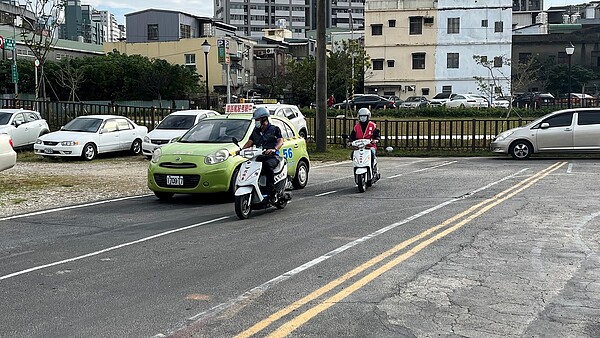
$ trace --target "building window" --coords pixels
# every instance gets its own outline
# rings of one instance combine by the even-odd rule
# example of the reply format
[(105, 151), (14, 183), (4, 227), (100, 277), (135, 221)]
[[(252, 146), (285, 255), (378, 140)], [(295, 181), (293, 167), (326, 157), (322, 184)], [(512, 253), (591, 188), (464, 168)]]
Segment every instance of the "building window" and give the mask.
[(180, 38), (183, 39), (187, 38), (191, 38), (191, 26), (189, 25), (180, 24)]
[(488, 61), (487, 56), (481, 56), (480, 58), (481, 62), (483, 65), (487, 64)]
[(564, 52), (558, 52), (556, 64), (567, 64), (568, 62), (568, 57), (566, 53), (566, 52), (562, 51)]
[(447, 68), (459, 68), (459, 53), (447, 53)]
[(409, 34), (412, 35), (418, 35), (422, 34), (422, 17), (418, 16), (419, 17), (410, 17), (409, 20)]
[(503, 61), (502, 57), (494, 57), (494, 67), (499, 68), (503, 66)]
[(518, 60), (519, 63), (523, 64), (528, 63), (532, 56), (532, 53), (519, 53)]
[(488, 27), (488, 20), (486, 19), (484, 20), (482, 20), (481, 23), (481, 27)]
[(448, 18), (448, 22), (447, 33), (450, 34), (459, 34), (460, 30), (460, 18)]
[(495, 32), (503, 32), (503, 21), (496, 21), (495, 24)]
[(185, 58), (185, 65), (195, 65), (196, 63), (196, 54), (184, 54)]
[(158, 24), (148, 24), (147, 29), (147, 39), (150, 40), (159, 40), (159, 28)]
[(389, 20), (388, 23), (389, 23), (389, 27), (396, 27), (396, 20)]
[(446, 85), (448, 86), (442, 86), (442, 93), (452, 93), (452, 86), (450, 85)]
[(373, 60), (373, 70), (383, 70), (383, 60), (379, 59), (380, 60)]
[(374, 36), (378, 35), (382, 35), (382, 24), (375, 24), (371, 25), (372, 33), (370, 33)]
[(430, 91), (429, 88), (422, 88), (422, 95), (424, 96), (428, 96)]
[(424, 17), (424, 24), (427, 25), (433, 25), (434, 21), (434, 17), (430, 16), (431, 17)]
[(395, 65), (395, 60), (387, 60), (387, 64), (388, 68), (393, 68)]
[(413, 53), (412, 56), (412, 69), (425, 69), (425, 53)]

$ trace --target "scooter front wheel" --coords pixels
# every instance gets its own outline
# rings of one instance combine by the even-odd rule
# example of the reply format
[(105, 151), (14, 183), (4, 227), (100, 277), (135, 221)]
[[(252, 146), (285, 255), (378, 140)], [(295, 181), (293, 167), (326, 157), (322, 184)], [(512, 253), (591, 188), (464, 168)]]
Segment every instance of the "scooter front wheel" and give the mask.
[(367, 187), (367, 174), (365, 173), (357, 176), (357, 180), (356, 180), (358, 187), (359, 192), (362, 193), (366, 191)]
[(246, 194), (239, 196), (235, 196), (235, 204), (234, 202), (236, 215), (241, 219), (247, 219), (249, 216), (251, 211), (250, 198), (250, 194)]

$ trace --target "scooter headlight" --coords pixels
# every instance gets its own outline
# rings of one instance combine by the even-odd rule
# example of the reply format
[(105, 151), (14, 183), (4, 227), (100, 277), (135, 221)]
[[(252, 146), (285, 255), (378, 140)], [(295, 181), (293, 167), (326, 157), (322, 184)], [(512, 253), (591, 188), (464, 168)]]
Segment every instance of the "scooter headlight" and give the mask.
[(226, 149), (223, 149), (219, 150), (214, 153), (210, 154), (205, 157), (205, 163), (209, 165), (223, 162), (229, 158), (230, 154), (228, 150)]

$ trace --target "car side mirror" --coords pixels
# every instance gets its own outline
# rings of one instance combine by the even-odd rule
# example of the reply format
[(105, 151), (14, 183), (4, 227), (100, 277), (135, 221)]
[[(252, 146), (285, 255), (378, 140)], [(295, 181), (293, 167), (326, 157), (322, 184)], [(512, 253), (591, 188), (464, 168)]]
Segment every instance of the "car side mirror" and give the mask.
[(15, 127), (19, 127), (22, 123), (23, 122), (18, 121), (14, 121), (13, 124)]
[(349, 136), (348, 134), (341, 134), (342, 139), (346, 140), (350, 137)]
[(108, 129), (104, 128), (102, 130), (101, 128), (100, 134), (108, 133)]
[(541, 124), (540, 127), (542, 129), (546, 129), (550, 127), (550, 124), (546, 122), (545, 122)]

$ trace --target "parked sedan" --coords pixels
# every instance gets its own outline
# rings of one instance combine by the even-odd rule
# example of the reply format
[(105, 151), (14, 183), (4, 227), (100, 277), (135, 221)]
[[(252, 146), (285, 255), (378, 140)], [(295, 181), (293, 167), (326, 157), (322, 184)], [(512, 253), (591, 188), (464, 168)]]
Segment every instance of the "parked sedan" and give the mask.
[(89, 161), (94, 159), (100, 153), (104, 153), (128, 150), (133, 154), (141, 154), (142, 142), (147, 133), (147, 127), (139, 126), (127, 118), (113, 115), (91, 115), (78, 117), (73, 120), (56, 132), (49, 133), (38, 138), (34, 146), (35, 154), (51, 157), (79, 157)]
[(142, 151), (144, 156), (151, 158), (153, 151), (177, 137), (181, 136), (188, 130), (195, 125), (201, 120), (207, 117), (212, 116), (220, 115), (219, 113), (211, 110), (184, 110), (171, 113), (158, 124), (155, 129), (150, 132), (143, 138)]
[(522, 127), (514, 128), (501, 133), (493, 141), (490, 146), (492, 151), (498, 153), (509, 154), (515, 159), (526, 159), (535, 153), (549, 152), (558, 153), (581, 152), (600, 152), (600, 109), (594, 108), (581, 108), (562, 110), (545, 115)]
[(16, 153), (13, 148), (13, 144), (10, 135), (4, 133), (0, 133), (0, 171), (12, 168), (16, 162)]
[(11, 136), (14, 148), (19, 148), (31, 146), (34, 144), (39, 136), (49, 133), (49, 128), (47, 123), (38, 112), (20, 109), (0, 109), (0, 133), (5, 133)]
[(365, 94), (363, 95), (355, 95), (353, 99), (347, 102), (343, 102), (338, 104), (333, 105), (334, 108), (349, 108), (358, 109), (362, 108), (377, 109), (393, 109), (397, 107), (394, 102), (387, 99), (378, 95), (370, 94)]
[(406, 108), (410, 109), (421, 108), (429, 106), (429, 101), (426, 97), (422, 96), (410, 96), (402, 103), (401, 108)]
[(486, 100), (482, 97), (470, 94), (457, 94), (444, 104), (449, 108), (478, 108), (487, 107), (488, 104)]
[(435, 95), (430, 101), (430, 105), (433, 106), (439, 106), (443, 105), (453, 97), (457, 94), (455, 94), (447, 92), (443, 92)]

